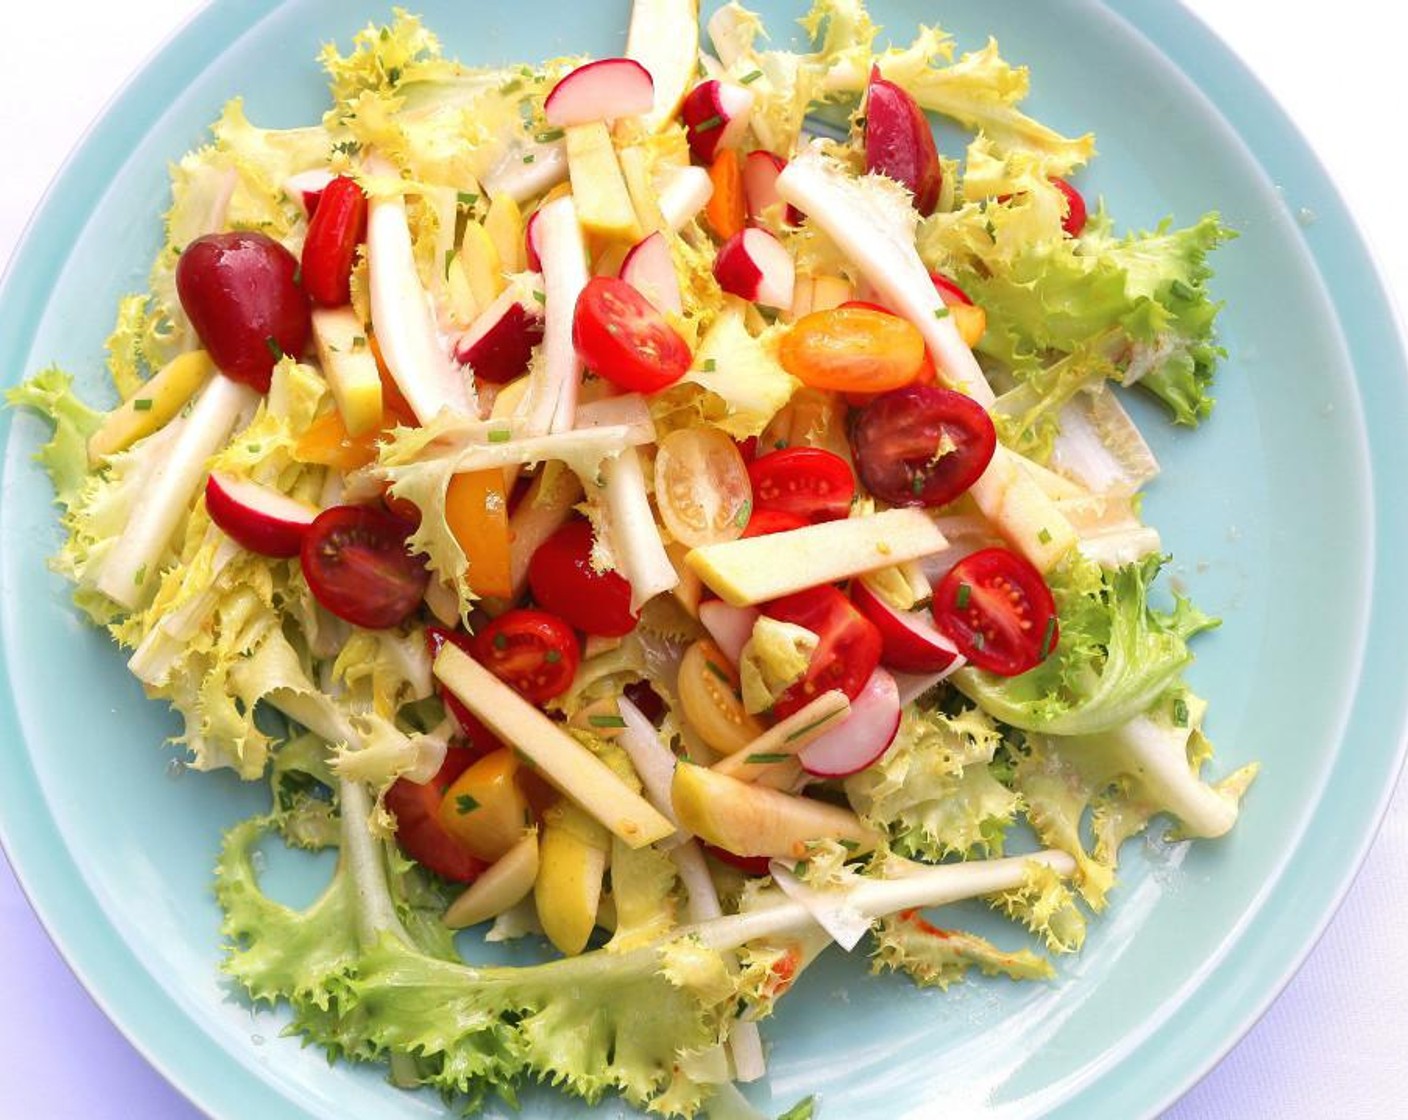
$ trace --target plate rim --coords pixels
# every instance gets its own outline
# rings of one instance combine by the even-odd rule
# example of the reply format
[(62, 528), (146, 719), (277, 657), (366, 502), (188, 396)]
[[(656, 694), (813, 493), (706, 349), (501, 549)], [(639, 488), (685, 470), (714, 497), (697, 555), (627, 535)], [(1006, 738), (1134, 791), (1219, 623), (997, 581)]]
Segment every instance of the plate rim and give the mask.
[[(18, 796), (39, 789), (27, 750), (19, 750), (0, 788), (0, 838), (22, 890), (66, 964), (101, 1010), (150, 1065), (197, 1108), (217, 1116), (242, 1114), (263, 1102), (313, 1116), (252, 1071), (236, 1085), (218, 1069), (176, 1061), (187, 1010), (150, 979), (125, 940), (107, 923), (88, 923), (73, 883), (89, 891), (75, 856), (63, 844), (42, 799)], [(1401, 415), (1408, 415), (1404, 332), (1373, 249), (1318, 155), (1256, 73), (1192, 11), (1155, 0), (1096, 0), (1149, 43), (1210, 100), (1268, 175), (1267, 146), (1277, 146), (1275, 164), (1300, 167), (1326, 194), (1316, 221), (1345, 235), (1335, 255), (1306, 242), (1303, 249), (1326, 286), (1352, 360), (1360, 349), (1376, 351), (1393, 375)], [(99, 199), (111, 171), (122, 164), (123, 139), (138, 140), (152, 127), (162, 94), (175, 95), (218, 49), (251, 32), (280, 6), (279, 0), (209, 0), (148, 55), (83, 133), (30, 218), (0, 284), (0, 321), (22, 328), (0, 333), (0, 357), (28, 356), (37, 316), (67, 255), (49, 251), (49, 244), (69, 245)], [(1074, 1117), (1096, 1103), (1127, 1106), (1154, 1117), (1195, 1085), (1242, 1039), (1300, 969), (1351, 889), (1380, 827), (1408, 753), (1408, 696), (1383, 696), (1385, 671), (1364, 669), (1357, 679), (1340, 742), (1369, 705), (1393, 711), (1393, 748), (1382, 747), (1367, 760), (1339, 752), (1291, 853), (1306, 847), (1336, 789), (1361, 768), (1383, 781), (1382, 792), (1348, 845), (1326, 858), (1336, 874), (1315, 880), (1315, 922), (1294, 925), (1295, 936), (1279, 938), (1278, 964), (1259, 968), (1247, 1008), (1209, 1028), (1214, 1038), (1183, 1058), (1143, 1064), (1137, 1093), (1103, 1075), (1075, 1089), (1050, 1115)], [(1408, 546), (1408, 516), (1384, 508), (1382, 461), (1408, 455), (1373, 441), (1374, 410), (1364, 410), (1374, 541), (1370, 586), (1377, 589), (1387, 566), (1386, 541)], [(1238, 964), (1275, 907), (1286, 863), (1259, 905), (1240, 921), (1228, 952), (1198, 981), (1197, 992), (1211, 991), (1218, 976)], [(1355, 285), (1358, 307), (1346, 308), (1332, 281), (1368, 261), (1372, 283)], [(0, 728), (15, 745), (24, 742), (10, 690), (0, 688)], [(66, 874), (42, 882), (29, 871), (30, 853), (47, 846)], [(1190, 1016), (1187, 998), (1169, 1012), (1162, 1030)], [(0, 419), (0, 444), (8, 445), (13, 427), (8, 409)], [(1146, 1055), (1154, 1040), (1146, 1037), (1125, 1054), (1125, 1060)], [(1239, 121), (1255, 117), (1268, 131), (1251, 137)], [(1364, 639), (1365, 650), (1385, 624), (1371, 617)], [(113, 970), (114, 952), (137, 967)], [(1361, 404), (1371, 386), (1355, 374)], [(0, 641), (0, 675), (5, 675), (7, 641)], [(1408, 615), (1401, 595), (1397, 615)]]

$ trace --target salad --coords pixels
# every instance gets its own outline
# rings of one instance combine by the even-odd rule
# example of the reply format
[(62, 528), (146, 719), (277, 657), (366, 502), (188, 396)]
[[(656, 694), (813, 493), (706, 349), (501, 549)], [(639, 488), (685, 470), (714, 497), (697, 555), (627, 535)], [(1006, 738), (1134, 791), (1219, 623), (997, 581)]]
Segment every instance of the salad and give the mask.
[[(888, 47), (860, 0), (818, 0), (802, 20), (810, 50), (771, 49), (758, 16), (730, 1), (700, 25), (695, 0), (634, 0), (623, 56), (474, 69), (444, 57), (433, 33), (406, 11), (322, 51), (332, 106), (307, 128), (263, 130), (230, 101), (206, 145), (180, 159), (148, 290), (122, 299), (107, 354), (117, 404), (94, 410), (62, 369), (45, 369), (8, 396), (54, 425), (39, 458), (52, 477), (67, 539), (53, 565), (73, 581), (78, 610), (113, 636), (148, 693), (180, 713), (187, 764), (269, 784), (270, 808), (224, 836), (215, 876), (230, 974), (256, 1003), (286, 1004), (292, 1031), (343, 1061), (384, 1064), (397, 1087), (430, 1087), (469, 1111), (539, 1080), (593, 1102), (610, 1092), (661, 1115), (752, 1115), (738, 1086), (765, 1077), (769, 1012), (832, 943), (923, 985), (946, 987), (969, 974), (1046, 982), (1114, 898), (1121, 845), (1165, 816), (1175, 838), (1217, 838), (1233, 827), (1255, 764), (1212, 782), (1204, 703), (1184, 682), (1192, 638), (1217, 622), (1155, 583), (1167, 556), (1139, 501), (1160, 468), (1122, 402), (1140, 392), (1188, 427), (1208, 416), (1218, 351), (1207, 258), (1230, 233), (1216, 216), (1127, 233), (1074, 185), (1094, 138), (1064, 135), (1023, 112), (1029, 76), (989, 44), (965, 53), (937, 26)], [(271, 836), (300, 849), (338, 848), (332, 882), (306, 910), (285, 906), (261, 890), (257, 846)], [(1030, 947), (1012, 952), (948, 923), (940, 906), (976, 897), (1030, 932)], [(476, 965), (473, 944), (524, 938), (546, 947), (541, 965)], [(953, 126), (941, 151), (928, 113)]]

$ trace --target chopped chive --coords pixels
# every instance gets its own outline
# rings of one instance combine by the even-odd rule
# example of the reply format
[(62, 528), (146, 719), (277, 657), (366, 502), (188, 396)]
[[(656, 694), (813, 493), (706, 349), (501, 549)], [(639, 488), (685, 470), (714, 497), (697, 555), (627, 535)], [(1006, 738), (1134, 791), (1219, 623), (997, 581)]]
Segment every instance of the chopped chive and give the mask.
[(153, 400), (150, 398), (137, 398), (132, 401), (132, 406), (135, 411), (149, 411), (153, 406)]
[(920, 474), (915, 474), (911, 481), (911, 493), (917, 496), (923, 493), (925, 481), (924, 476)]
[(760, 752), (748, 755), (745, 761), (750, 764), (764, 765), (786, 761), (791, 756), (785, 752)]
[(599, 728), (623, 728), (627, 726), (625, 719), (618, 715), (603, 714), (589, 716), (588, 721), (591, 726)]
[(859, 843), (853, 839), (841, 838), (837, 842), (849, 852), (853, 852), (859, 849)]
[(492, 640), (492, 644), (495, 650), (501, 651), (507, 648), (508, 642), (506, 635), (499, 633), (494, 636)]
[(745, 501), (739, 509), (732, 522), (739, 528), (745, 528), (751, 517), (752, 509), (752, 501)]
[(694, 131), (699, 132), (704, 132), (711, 131), (720, 127), (724, 124), (724, 120), (722, 116), (716, 114), (694, 126)]
[(133, 581), (135, 586), (139, 586), (144, 583), (147, 571), (147, 565), (143, 563), (134, 574)]
[(536, 139), (542, 143), (550, 143), (562, 139), (565, 134), (564, 129), (556, 128), (537, 134)]
[(946, 306), (934, 310), (933, 314), (935, 319), (940, 320), (944, 319), (950, 316), (950, 309)]
[(1051, 652), (1054, 645), (1054, 639), (1057, 622), (1056, 618), (1053, 614), (1047, 621), (1040, 649), (1042, 658), (1046, 658)]
[(455, 804), (457, 813), (462, 815), (467, 814), (479, 808), (480, 804), (473, 796), (466, 794), (457, 796)]
[(1180, 697), (1173, 700), (1173, 719), (1176, 726), (1181, 727), (1187, 727), (1189, 719), (1189, 712), (1188, 707), (1184, 699)]
[(715, 358), (710, 358), (703, 361), (702, 368), (704, 372), (714, 372), (718, 366)]
[(1052, 541), (1052, 536), (1050, 532), (1047, 528), (1043, 527), (1038, 534), (1038, 539), (1041, 544), (1048, 544)]
[(788, 448), (788, 442), (784, 439), (780, 439), (775, 441), (773, 446), (775, 450), (782, 450)]
[(276, 362), (281, 360), (284, 356), (284, 352), (279, 342), (272, 336), (266, 336), (265, 343), (266, 347)]
[(491, 443), (500, 443), (509, 441), (511, 438), (511, 432), (507, 429), (497, 429), (489, 431), (487, 439)]
[(477, 193), (461, 191), (457, 193), (457, 200), (459, 205), (465, 207), (472, 207), (478, 202), (480, 197)]
[(980, 652), (984, 650), (985, 646), (985, 635), (980, 631), (974, 633), (972, 640), (972, 645), (974, 649)]
[(534, 290), (532, 294), (535, 301), (541, 304), (546, 304), (546, 291)]
[(965, 582), (961, 582), (957, 590), (955, 598), (955, 605), (957, 609), (962, 610), (967, 608), (971, 597), (971, 586)]
[(522, 162), (525, 164), (531, 164), (535, 162), (536, 156), (534, 153), (528, 153), (523, 157)]
[(251, 454), (260, 454), (262, 445), (257, 442), (253, 442), (246, 445), (246, 450)]
[(367, 345), (367, 337), (360, 335), (352, 338), (352, 346), (354, 350), (362, 348)]
[(797, 861), (794, 865), (794, 874), (800, 877), (804, 876), (809, 867), (809, 861), (805, 859)]
[(402, 73), (401, 69), (397, 67), (392, 67), (386, 74), (389, 84), (394, 85), (399, 83)]
[(790, 743), (806, 735), (817, 728), (834, 719), (838, 713), (834, 712), (817, 719), (790, 733), (784, 741)]
[(746, 85), (750, 84), (763, 77), (763, 71), (756, 69), (751, 72), (740, 79), (741, 83)]
[(709, 671), (720, 680), (732, 687), (733, 682), (731, 676), (722, 668), (711, 660), (706, 660), (705, 664), (708, 671)]
[(293, 282), (297, 285), (301, 285), (302, 279), (302, 268), (301, 263), (296, 268), (293, 277)]

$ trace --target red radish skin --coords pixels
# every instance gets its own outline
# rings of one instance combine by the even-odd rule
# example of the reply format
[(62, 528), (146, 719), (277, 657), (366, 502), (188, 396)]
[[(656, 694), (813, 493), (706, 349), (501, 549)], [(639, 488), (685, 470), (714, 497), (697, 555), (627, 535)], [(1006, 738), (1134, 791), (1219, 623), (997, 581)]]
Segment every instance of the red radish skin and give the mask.
[(865, 147), (867, 172), (882, 174), (897, 181), (912, 192), (916, 209), (922, 215), (930, 215), (937, 204), (942, 186), (942, 170), (932, 131), (922, 110), (910, 94), (901, 87), (884, 79), (877, 69), (872, 71), (865, 109)]
[(556, 84), (544, 102), (544, 114), (549, 127), (560, 128), (641, 115), (649, 111), (654, 105), (654, 83), (648, 70), (635, 60), (624, 58), (609, 58), (589, 62), (571, 71)]
[(686, 126), (687, 139), (694, 157), (705, 164), (712, 163), (720, 149), (738, 146), (746, 133), (754, 102), (754, 94), (746, 87), (711, 79), (696, 85), (685, 98), (680, 109), (680, 118)]
[(528, 368), (534, 347), (542, 342), (544, 334), (544, 318), (541, 306), (536, 303), (529, 305), (519, 300), (510, 289), (504, 293), (482, 313), (462, 336), (456, 346), (456, 360), (471, 368), (476, 379), (496, 384), (503, 384), (523, 374)]
[(301, 284), (313, 303), (326, 308), (342, 307), (350, 302), (350, 278), (356, 258), (357, 247), (366, 237), (368, 203), (362, 188), (354, 179), (339, 175), (327, 185), (310, 221), (301, 256)]
[(536, 211), (527, 219), (524, 232), (527, 268), (532, 272), (541, 273), (542, 267), (538, 239), (538, 223), (541, 211)]
[(743, 648), (751, 638), (754, 625), (761, 613), (754, 607), (736, 607), (716, 599), (699, 604), (699, 619), (718, 647), (735, 666), (740, 662)]
[(840, 724), (811, 742), (799, 752), (800, 761), (808, 773), (821, 778), (839, 778), (862, 771), (882, 757), (893, 741), (901, 723), (901, 709), (896, 681), (885, 669), (876, 669), (851, 704), (851, 712)]
[(205, 493), (206, 507), (212, 521), (242, 547), (257, 554), (278, 558), (291, 558), (299, 555), (306, 533), (319, 511), (270, 488), (248, 480), (220, 472), (212, 472), (207, 479)]
[(325, 169), (314, 169), (293, 175), (284, 182), (284, 191), (291, 198), (300, 202), (307, 216), (311, 219), (321, 199), (323, 191), (333, 179), (332, 173)]
[(930, 273), (930, 278), (936, 290), (946, 306), (965, 305), (970, 306), (974, 303), (964, 290), (952, 280), (940, 273)]
[(804, 216), (795, 206), (783, 205), (775, 182), (788, 162), (769, 150), (754, 150), (745, 157), (743, 172), (744, 190), (749, 220), (754, 223), (761, 223), (768, 208), (781, 206), (782, 219), (788, 226), (799, 226), (804, 220)]
[(1054, 177), (1050, 180), (1064, 196), (1067, 202), (1067, 212), (1062, 224), (1063, 232), (1072, 237), (1079, 237), (1083, 231), (1088, 219), (1087, 206), (1081, 193), (1067, 181), (1058, 177)]
[(938, 630), (926, 612), (901, 612), (888, 605), (861, 580), (855, 580), (851, 587), (851, 602), (879, 629), (882, 639), (881, 663), (888, 668), (898, 671), (917, 674), (937, 673), (949, 669), (959, 656), (957, 648), (948, 637)]
[(678, 279), (668, 245), (663, 234), (658, 231), (633, 246), (624, 259), (620, 269), (620, 277), (639, 291), (662, 313), (680, 315), (683, 311), (683, 302)]
[(764, 306), (780, 309), (791, 307), (795, 282), (795, 266), (791, 255), (771, 232), (758, 228), (748, 228), (734, 235), (720, 248), (714, 264), (714, 276), (725, 291)]

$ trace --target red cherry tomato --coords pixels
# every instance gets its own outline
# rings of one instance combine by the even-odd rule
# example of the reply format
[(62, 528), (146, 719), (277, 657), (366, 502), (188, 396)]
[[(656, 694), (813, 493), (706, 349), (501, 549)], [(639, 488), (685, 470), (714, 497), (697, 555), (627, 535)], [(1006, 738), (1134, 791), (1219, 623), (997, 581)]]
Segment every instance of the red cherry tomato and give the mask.
[(541, 705), (566, 691), (571, 684), (580, 660), (580, 650), (577, 637), (570, 626), (557, 616), (540, 610), (514, 609), (492, 620), (474, 636), (471, 653), (477, 660), (532, 704)]
[(1067, 213), (1062, 224), (1063, 229), (1070, 237), (1079, 237), (1086, 225), (1088, 216), (1086, 203), (1080, 192), (1066, 180), (1054, 176), (1051, 181), (1066, 198), (1068, 206)]
[(879, 630), (861, 614), (842, 592), (829, 584), (807, 589), (760, 605), (761, 612), (769, 617), (803, 627), (818, 635), (819, 641), (805, 676), (782, 693), (774, 705), (773, 714), (780, 719), (794, 713), (823, 692), (840, 688), (851, 700), (857, 696), (879, 663), (883, 643)]
[(800, 447), (773, 451), (749, 463), (748, 471), (753, 490), (755, 509), (788, 513), (816, 522), (839, 519), (847, 516), (856, 491), (855, 480), (850, 467), (840, 456), (820, 448)]
[(529, 564), (528, 579), (533, 597), (539, 606), (564, 619), (574, 627), (587, 633), (607, 637), (623, 636), (634, 628), (638, 617), (630, 609), (631, 591), (628, 582), (616, 571), (598, 572), (591, 565), (593, 533), (590, 523), (581, 519), (568, 522), (534, 552)]
[(304, 290), (315, 304), (325, 307), (340, 307), (350, 302), (350, 279), (358, 243), (364, 240), (367, 217), (367, 199), (358, 183), (349, 177), (337, 176), (324, 188), (319, 203), (310, 220), (302, 254), (301, 279)]
[(298, 262), (286, 248), (258, 231), (203, 235), (187, 245), (177, 263), (175, 277), (180, 303), (215, 365), (228, 376), (267, 393), (275, 364), (284, 354), (300, 356), (306, 347), (311, 326), (306, 296), (296, 281)]
[(706, 843), (702, 843), (703, 850), (710, 856), (750, 876), (761, 877), (770, 874), (771, 856), (741, 856), (721, 847)]
[(301, 552), (302, 569), (313, 595), (322, 606), (343, 620), (371, 629), (395, 627), (414, 613), (421, 604), (430, 578), (422, 557), (407, 552), (408, 525), (379, 507), (345, 505), (326, 508), (309, 527)]
[(995, 453), (997, 433), (984, 407), (962, 393), (934, 386), (910, 386), (881, 395), (861, 409), (851, 429), (851, 446), (861, 481), (872, 494), (892, 505), (939, 507), (956, 499), (980, 477)]
[[(467, 742), (467, 748), (475, 760), (504, 746), (503, 742), (491, 731), (448, 690), (436, 679), (436, 688), (446, 708), (454, 718)], [(447, 642), (454, 645), (469, 656), (473, 657), (473, 636), (463, 631), (453, 631), (440, 627), (426, 627), (425, 636), (426, 644), (433, 661)]]
[(754, 509), (740, 539), (762, 536), (801, 528), (813, 523), (806, 518), (785, 511), (765, 509)]
[(1054, 649), (1059, 637), (1055, 603), (1042, 575), (1023, 557), (1004, 548), (988, 548), (966, 556), (945, 575), (933, 594), (932, 608), (937, 626), (958, 646), (961, 653), (975, 666), (1003, 676), (1015, 676), (1034, 668)]
[(400, 777), (389, 787), (385, 796), (385, 805), (397, 818), (397, 841), (406, 854), (430, 870), (451, 881), (470, 882), (477, 878), (487, 865), (444, 829), (438, 819), (439, 807), (445, 793), (462, 772), (476, 759), (474, 753), (464, 748), (449, 747), (439, 772), (428, 782), (422, 785)]
[(573, 321), (573, 342), (579, 357), (589, 369), (626, 390), (652, 393), (676, 382), (686, 373), (692, 360), (688, 345), (663, 316), (633, 286), (620, 278), (599, 276), (590, 279), (577, 301)]

